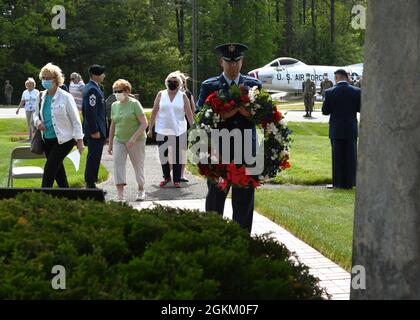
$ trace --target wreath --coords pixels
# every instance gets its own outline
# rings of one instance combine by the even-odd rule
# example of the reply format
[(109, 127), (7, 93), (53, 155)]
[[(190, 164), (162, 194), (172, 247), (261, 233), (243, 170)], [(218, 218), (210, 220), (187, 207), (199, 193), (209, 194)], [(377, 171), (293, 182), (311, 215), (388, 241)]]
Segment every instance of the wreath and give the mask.
[(232, 163), (228, 164), (221, 164), (216, 150), (209, 145), (206, 153), (195, 145), (200, 142), (193, 135), (188, 149), (197, 151), (190, 153), (190, 160), (198, 166), (199, 173), (216, 184), (220, 189), (225, 191), (231, 186), (242, 188), (256, 188), (282, 171), (291, 167), (289, 162), (290, 136), (291, 132), (288, 127), (283, 115), (278, 109), (267, 92), (256, 87), (247, 90), (244, 85), (231, 86), (228, 92), (221, 90), (213, 92), (209, 95), (200, 111), (195, 116), (195, 123), (190, 130), (204, 130), (210, 142), (212, 130), (219, 129), (221, 124), (225, 121), (223, 116), (239, 107), (250, 115), (249, 120), (253, 122), (257, 129), (262, 129), (264, 133), (264, 166), (260, 175), (251, 175), (250, 165)]

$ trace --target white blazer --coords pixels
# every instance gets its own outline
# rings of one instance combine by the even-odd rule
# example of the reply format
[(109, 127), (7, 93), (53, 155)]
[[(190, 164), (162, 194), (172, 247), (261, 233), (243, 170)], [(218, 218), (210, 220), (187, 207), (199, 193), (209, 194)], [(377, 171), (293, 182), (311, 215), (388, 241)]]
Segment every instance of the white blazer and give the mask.
[[(78, 140), (84, 137), (82, 126), (78, 110), (74, 99), (71, 94), (60, 88), (58, 88), (53, 98), (51, 107), (52, 111), (51, 114), (54, 130), (59, 144), (63, 144), (73, 139)], [(43, 91), (41, 94), (41, 104), (39, 104), (39, 95), (38, 97), (35, 111), (33, 115), (33, 120), (36, 127), (43, 121), (42, 117), (45, 99), (47, 91)]]

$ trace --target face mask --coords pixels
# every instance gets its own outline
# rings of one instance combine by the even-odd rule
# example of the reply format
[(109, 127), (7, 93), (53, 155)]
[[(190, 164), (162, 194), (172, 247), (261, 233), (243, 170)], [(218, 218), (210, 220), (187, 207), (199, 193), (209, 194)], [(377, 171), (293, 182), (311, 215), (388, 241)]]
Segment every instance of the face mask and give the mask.
[(168, 82), (168, 88), (173, 91), (174, 89), (175, 91), (178, 87), (178, 83), (174, 82)]
[(53, 87), (53, 83), (52, 80), (42, 80), (42, 86), (45, 87), (43, 88), (47, 90), (52, 88)]
[(124, 93), (115, 93), (115, 96), (118, 101), (121, 102), (125, 100), (125, 96)]

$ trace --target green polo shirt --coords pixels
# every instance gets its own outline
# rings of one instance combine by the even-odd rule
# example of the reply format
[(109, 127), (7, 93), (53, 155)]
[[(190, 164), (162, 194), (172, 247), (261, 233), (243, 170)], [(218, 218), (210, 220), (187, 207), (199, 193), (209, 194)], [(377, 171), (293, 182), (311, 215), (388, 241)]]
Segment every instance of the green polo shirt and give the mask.
[[(115, 124), (115, 140), (122, 142), (127, 142), (139, 128), (140, 124), (138, 116), (144, 115), (144, 111), (142, 106), (140, 102), (132, 97), (128, 97), (128, 101), (121, 103), (118, 101), (113, 103), (111, 108), (111, 118)], [(146, 140), (146, 135), (144, 131), (137, 140)]]

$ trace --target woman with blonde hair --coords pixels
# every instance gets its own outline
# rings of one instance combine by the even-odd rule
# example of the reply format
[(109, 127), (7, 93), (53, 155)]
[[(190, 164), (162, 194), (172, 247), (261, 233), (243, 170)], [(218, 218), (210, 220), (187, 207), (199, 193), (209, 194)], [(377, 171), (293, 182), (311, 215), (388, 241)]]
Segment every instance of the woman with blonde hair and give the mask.
[(28, 128), (28, 141), (32, 140), (32, 136), (34, 131), (34, 125), (32, 120), (39, 94), (39, 90), (35, 89), (36, 83), (33, 78), (28, 78), (25, 84), (26, 90), (22, 94), (21, 101), (15, 113), (18, 114), (21, 107), (25, 108), (27, 124)]
[(138, 186), (136, 201), (143, 201), (145, 197), (144, 183), (145, 185), (144, 168), (146, 137), (145, 131), (148, 125), (141, 103), (136, 99), (130, 96), (132, 88), (131, 84), (127, 80), (119, 79), (113, 85), (113, 92), (117, 100), (111, 107), (111, 121), (109, 137), (109, 146), (108, 153), (113, 155), (114, 165), (114, 180), (117, 190), (117, 195), (114, 200), (120, 202), (125, 201), (124, 192), (124, 187), (127, 185), (126, 180), (126, 165), (127, 155), (129, 156), (135, 172), (135, 175)]
[[(176, 188), (181, 188), (181, 165), (186, 162), (180, 156), (186, 148), (187, 140), (187, 118), (190, 125), (193, 123), (193, 116), (188, 98), (182, 90), (183, 82), (178, 72), (173, 72), (166, 77), (165, 84), (167, 89), (159, 92), (155, 99), (148, 134), (151, 138), (156, 121), (156, 129), (158, 145), (164, 180), (160, 183), (160, 187), (164, 187), (172, 180)], [(170, 162), (172, 164), (173, 176), (171, 180)], [(169, 148), (171, 149), (171, 156), (168, 160)]]
[(60, 88), (64, 81), (64, 77), (60, 68), (52, 63), (48, 63), (40, 71), (39, 77), (45, 90), (40, 94), (40, 103), (38, 100), (33, 119), (36, 127), (42, 132), (43, 144), (47, 160), (45, 164), (42, 185), (43, 188), (52, 188), (55, 180), (60, 188), (68, 188), (69, 186), (64, 166), (63, 161), (76, 144), (80, 154), (84, 149), (83, 138), (84, 136), (78, 110), (74, 99), (72, 95)]

